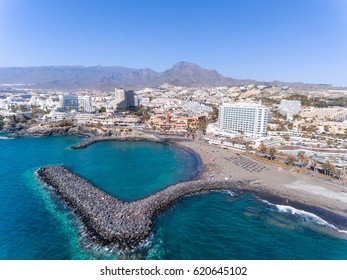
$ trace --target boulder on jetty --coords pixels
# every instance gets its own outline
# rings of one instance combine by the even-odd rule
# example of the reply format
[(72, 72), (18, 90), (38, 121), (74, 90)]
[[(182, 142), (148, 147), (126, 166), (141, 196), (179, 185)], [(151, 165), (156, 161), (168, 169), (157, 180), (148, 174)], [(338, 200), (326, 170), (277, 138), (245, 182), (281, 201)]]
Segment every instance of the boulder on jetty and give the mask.
[(133, 142), (143, 141), (157, 143), (173, 143), (191, 141), (191, 140), (187, 138), (177, 137), (173, 137), (161, 136), (161, 137), (154, 135), (142, 133), (135, 132), (130, 135), (102, 135), (92, 136), (75, 145), (70, 148), (75, 149), (83, 149), (93, 144), (98, 142), (111, 141), (135, 141)]
[(187, 196), (215, 191), (226, 190), (241, 190), (250, 185), (248, 181), (237, 181), (217, 182), (201, 180), (184, 182), (173, 185), (143, 199), (131, 202), (125, 202), (110, 195), (94, 185), (83, 177), (77, 175), (64, 166), (50, 166), (38, 169), (37, 173), (39, 177), (43, 182), (52, 187), (55, 192), (62, 199), (71, 207), (80, 218), (92, 236), (93, 236), (103, 245), (114, 244), (120, 249), (131, 249), (137, 246), (150, 235), (152, 228), (153, 222), (157, 214), (165, 210), (177, 200)]

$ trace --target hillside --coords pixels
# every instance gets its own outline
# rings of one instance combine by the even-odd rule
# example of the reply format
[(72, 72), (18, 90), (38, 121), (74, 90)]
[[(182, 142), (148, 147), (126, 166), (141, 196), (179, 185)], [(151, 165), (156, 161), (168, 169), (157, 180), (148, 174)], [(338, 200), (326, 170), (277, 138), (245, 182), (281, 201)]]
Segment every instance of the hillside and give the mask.
[(161, 72), (157, 72), (148, 68), (142, 69), (138, 69), (116, 66), (115, 67), (103, 66), (86, 67), (80, 66), (52, 66), (30, 67), (4, 67), (0, 68), (0, 84), (23, 84), (28, 87), (37, 88), (68, 89), (101, 89), (110, 90), (116, 87), (121, 87), (129, 89), (139, 89), (145, 87), (154, 87), (164, 83), (167, 83), (179, 86), (197, 87), (202, 86), (228, 86), (249, 84), (262, 83), (270, 85), (286, 85), (294, 87), (306, 88), (329, 87), (329, 85), (315, 85), (300, 83), (288, 83), (276, 81), (272, 82), (258, 82), (254, 80), (245, 80), (235, 79), (223, 76), (214, 70), (206, 70), (195, 64), (186, 62), (178, 62), (170, 69)]

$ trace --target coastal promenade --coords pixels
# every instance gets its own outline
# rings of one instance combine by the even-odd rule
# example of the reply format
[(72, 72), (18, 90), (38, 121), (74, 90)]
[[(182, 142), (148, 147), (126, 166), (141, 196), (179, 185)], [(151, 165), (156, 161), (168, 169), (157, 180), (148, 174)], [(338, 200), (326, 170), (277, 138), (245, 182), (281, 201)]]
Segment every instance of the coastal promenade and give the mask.
[(99, 242), (104, 245), (112, 244), (116, 245), (119, 249), (131, 249), (139, 245), (150, 235), (155, 217), (160, 213), (166, 209), (176, 201), (187, 196), (206, 193), (212, 191), (232, 190), (233, 191), (254, 191), (258, 188), (247, 180), (239, 181), (217, 182), (202, 180), (184, 182), (173, 185), (143, 199), (131, 202), (124, 202), (108, 194), (85, 179), (71, 172), (67, 167), (61, 166), (51, 166), (38, 169), (37, 173), (40, 179), (54, 190), (76, 213), (81, 219), (90, 234)]

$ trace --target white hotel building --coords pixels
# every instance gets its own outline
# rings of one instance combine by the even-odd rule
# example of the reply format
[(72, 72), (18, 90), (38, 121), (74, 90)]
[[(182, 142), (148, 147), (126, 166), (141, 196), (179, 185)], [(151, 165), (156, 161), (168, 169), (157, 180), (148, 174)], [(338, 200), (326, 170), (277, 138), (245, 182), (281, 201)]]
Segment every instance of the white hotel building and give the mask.
[(89, 113), (93, 111), (92, 100), (90, 96), (72, 96), (60, 95), (59, 97), (61, 110), (65, 111), (70, 110), (76, 110), (76, 111), (85, 113), (85, 112)]
[(267, 129), (269, 110), (265, 107), (258, 103), (234, 103), (232, 104), (224, 104), (219, 107), (218, 125), (219, 129), (229, 132), (236, 132), (243, 133), (248, 136), (254, 139), (256, 138), (263, 137), (267, 135)]

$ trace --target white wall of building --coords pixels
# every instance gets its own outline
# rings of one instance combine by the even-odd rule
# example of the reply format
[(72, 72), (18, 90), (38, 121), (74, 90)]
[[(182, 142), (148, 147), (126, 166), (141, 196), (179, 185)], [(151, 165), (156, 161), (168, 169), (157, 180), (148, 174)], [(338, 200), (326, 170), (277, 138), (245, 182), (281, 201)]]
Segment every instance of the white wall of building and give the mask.
[(257, 103), (233, 103), (231, 104), (224, 104), (219, 107), (218, 125), (220, 129), (225, 130), (231, 132), (239, 132), (244, 133), (253, 137), (254, 138), (265, 136), (267, 135), (267, 128), (269, 109)]

